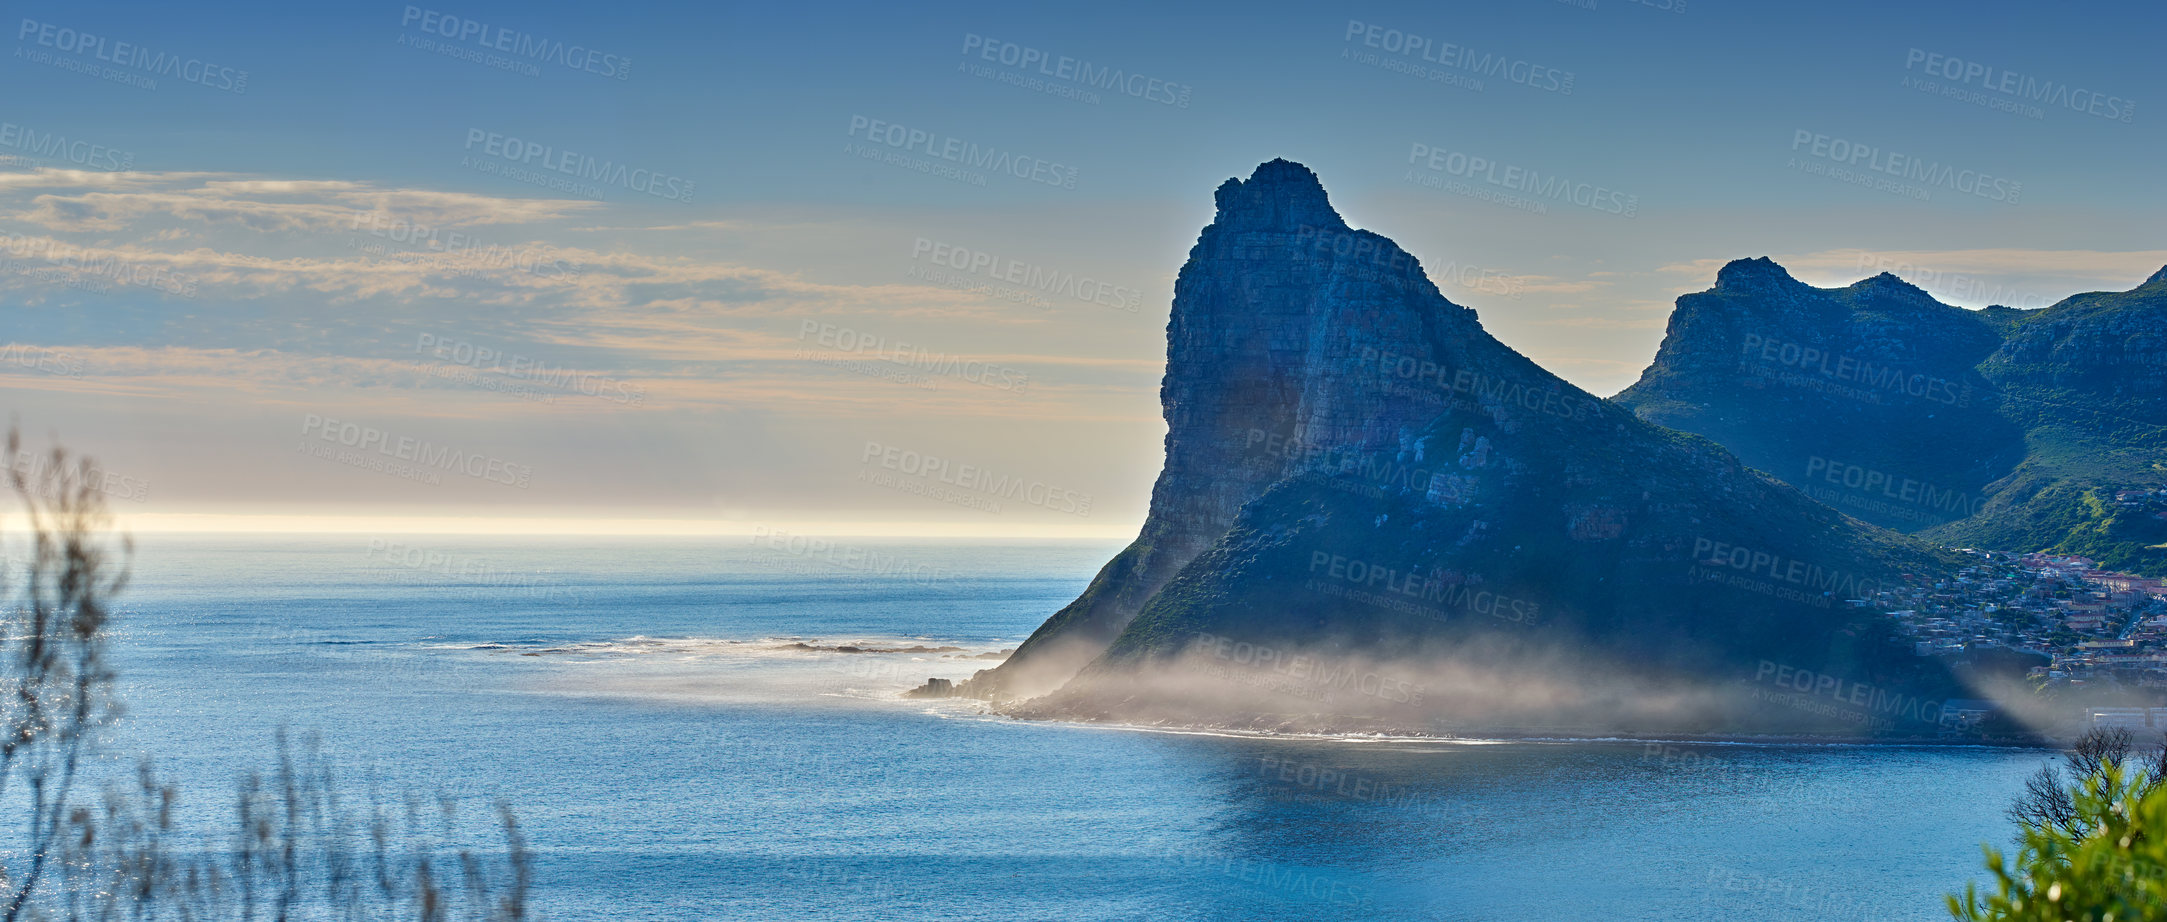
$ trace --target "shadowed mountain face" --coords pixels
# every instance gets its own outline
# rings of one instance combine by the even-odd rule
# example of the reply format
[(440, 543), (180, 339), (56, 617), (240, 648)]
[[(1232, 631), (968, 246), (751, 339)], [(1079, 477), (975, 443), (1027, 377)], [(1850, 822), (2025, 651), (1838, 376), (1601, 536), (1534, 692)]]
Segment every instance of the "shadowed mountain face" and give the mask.
[(2022, 457), (2022, 432), (1995, 412), (1994, 390), (1976, 368), (2001, 345), (2001, 336), (1975, 312), (1939, 303), (1919, 289), (1885, 273), (1839, 290), (1808, 287), (1765, 258), (1734, 261), (1720, 270), (1715, 288), (1679, 298), (1665, 341), (1640, 381), (1615, 399), (1649, 421), (1710, 437), (1753, 465), (1860, 519), (1907, 532), (1970, 515), (1981, 501), (1985, 485), (2007, 475)]
[(1898, 535), (1847, 518), (1747, 466), (1712, 442), (1652, 425), (1555, 377), (1484, 333), (1473, 312), (1445, 300), (1413, 258), (1384, 237), (1346, 227), (1307, 168), (1277, 160), (1219, 188), (1215, 221), (1203, 231), (1176, 283), (1163, 402), (1169, 427), (1166, 461), (1144, 529), (1075, 602), (1047, 621), (1008, 662), (971, 680), (965, 692), (1003, 700), (1014, 714), (1270, 726), (1678, 728), (1719, 732), (1780, 727), (1860, 732), (1796, 702), (1775, 703), (1773, 675), (1814, 674), (1885, 688), (1946, 690), (1946, 680), (1844, 604), (1909, 571), (1942, 565), (1935, 553)]
[(2023, 551), (2049, 549), (2093, 557), (2110, 567), (2167, 573), (2167, 524), (2142, 510), (2117, 507), (2116, 492), (2167, 483), (2159, 450), (2167, 435), (2167, 269), (2131, 292), (2083, 294), (2042, 310), (1966, 310), (1943, 304), (1887, 274), (1840, 289), (1818, 289), (1798, 283), (1767, 259), (1733, 261), (1720, 272), (1714, 289), (1680, 297), (1658, 355), (1637, 383), (1614, 399), (1648, 420), (1715, 439), (1747, 462), (1858, 518), (1941, 541)]
[[(1107, 565), (1080, 598), (1047, 621), (1006, 664), (972, 681), (973, 692), (1027, 697), (1053, 690), (1100, 654), (1169, 579), (1228, 532), (1238, 511), (1288, 474), (1342, 453), (1355, 457), (1397, 456), (1413, 434), (1410, 429), (1440, 397), (1418, 381), (1378, 371), (1405, 359), (1432, 364), (1454, 351), (1427, 345), (1456, 343), (1480, 332), (1472, 312), (1446, 303), (1412, 257), (1382, 236), (1350, 229), (1333, 210), (1313, 172), (1281, 159), (1260, 166), (1248, 181), (1229, 180), (1216, 192), (1217, 219), (1204, 230), (1176, 282), (1175, 306), (1168, 329), (1168, 363), (1161, 394), (1169, 427), (1164, 468), (1153, 489), (1150, 513), (1138, 539)], [(1395, 307), (1426, 295), (1438, 309), (1412, 312)]]

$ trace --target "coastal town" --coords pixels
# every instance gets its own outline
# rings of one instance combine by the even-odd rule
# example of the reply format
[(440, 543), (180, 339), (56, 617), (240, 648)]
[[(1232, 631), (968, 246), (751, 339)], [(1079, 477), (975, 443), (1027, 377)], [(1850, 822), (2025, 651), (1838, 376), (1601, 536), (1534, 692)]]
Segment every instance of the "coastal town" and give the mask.
[[(1947, 577), (1891, 583), (1866, 598), (1849, 600), (1850, 605), (1883, 612), (1921, 655), (1975, 658), (1998, 654), (2034, 657), (2028, 676), (2041, 691), (2098, 687), (2144, 690), (2148, 697), (2167, 696), (2167, 580), (2104, 569), (2084, 556), (1960, 549), (1968, 558), (1966, 565)], [(2120, 491), (2116, 503), (2138, 512), (2167, 518), (2167, 489)]]

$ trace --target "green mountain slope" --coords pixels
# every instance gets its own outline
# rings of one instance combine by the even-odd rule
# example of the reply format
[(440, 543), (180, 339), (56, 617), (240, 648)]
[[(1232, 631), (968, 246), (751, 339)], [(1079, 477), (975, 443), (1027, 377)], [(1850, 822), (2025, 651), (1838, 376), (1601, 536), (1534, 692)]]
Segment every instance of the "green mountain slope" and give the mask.
[(2155, 506), (2120, 504), (2117, 493), (2167, 485), (2167, 269), (2130, 292), (2080, 294), (2043, 310), (1966, 310), (1939, 303), (1886, 274), (1840, 290), (1798, 284), (1768, 260), (1741, 260), (1724, 268), (1714, 289), (1681, 297), (1658, 355), (1637, 383), (1614, 398), (1646, 419), (1713, 438), (1752, 463), (1848, 514), (1944, 543), (2083, 554), (2110, 568), (2167, 576), (2167, 549)]

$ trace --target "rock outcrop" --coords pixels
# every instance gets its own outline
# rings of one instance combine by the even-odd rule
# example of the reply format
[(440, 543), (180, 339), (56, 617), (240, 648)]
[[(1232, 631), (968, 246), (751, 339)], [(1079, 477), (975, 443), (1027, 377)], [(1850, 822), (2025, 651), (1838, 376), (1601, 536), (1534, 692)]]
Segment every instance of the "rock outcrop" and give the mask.
[(1148, 517), (1136, 541), (1106, 565), (1078, 600), (1049, 619), (1008, 662), (973, 679), (966, 690), (972, 694), (1027, 697), (1053, 690), (1099, 654), (1170, 578), (1227, 532), (1240, 509), (1295, 469), (1409, 449), (1413, 431), (1434, 414), (1439, 394), (1423, 388), (1420, 377), (1378, 373), (1381, 367), (1460, 368), (1448, 346), (1479, 330), (1473, 312), (1446, 304), (1444, 310), (1417, 312), (1398, 309), (1414, 296), (1444, 301), (1414, 258), (1385, 237), (1349, 228), (1330, 205), (1318, 177), (1300, 164), (1277, 160), (1261, 165), (1247, 181), (1229, 179), (1216, 192), (1217, 218), (1201, 235), (1177, 280), (1161, 399), (1169, 426), (1164, 467), (1154, 487)]
[[(1495, 725), (1727, 729), (1815, 723), (1810, 710), (1769, 706), (1752, 684), (1763, 666), (1823, 672), (1891, 687), (1937, 687), (1946, 677), (1910, 657), (1844, 601), (1943, 561), (1922, 545), (1845, 517), (1745, 465), (1715, 444), (1650, 424), (1557, 378), (1485, 333), (1472, 311), (1446, 300), (1409, 254), (1382, 236), (1346, 226), (1310, 170), (1276, 160), (1217, 190), (1218, 209), (1177, 278), (1162, 399), (1169, 427), (1165, 464), (1141, 535), (1003, 664), (960, 687), (1020, 715), (1265, 726)], [(1796, 284), (1771, 264), (1727, 270), (1738, 287), (1781, 293)], [(1677, 688), (1720, 689), (1687, 703)], [(1256, 670), (1266, 650), (1276, 677)]]

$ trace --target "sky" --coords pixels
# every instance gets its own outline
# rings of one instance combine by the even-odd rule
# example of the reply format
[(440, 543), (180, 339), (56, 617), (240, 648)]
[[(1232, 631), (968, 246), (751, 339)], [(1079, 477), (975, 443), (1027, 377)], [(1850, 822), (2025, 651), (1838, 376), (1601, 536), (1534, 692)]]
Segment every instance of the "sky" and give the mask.
[(93, 455), (112, 507), (135, 529), (1128, 536), (1141, 524), (1166, 435), (1157, 399), (1173, 280), (1223, 181), (1278, 156), (1311, 166), (1348, 222), (1394, 238), (1505, 343), (1600, 397), (1629, 386), (1653, 355), (1676, 297), (1709, 287), (1724, 261), (1763, 254), (1824, 287), (1892, 271), (1955, 305), (2043, 307), (2075, 292), (2129, 289), (2167, 262), (2159, 152), (2167, 146), (2167, 12), (2154, 4), (1814, 3), (1589, 0), (1438, 4), (774, 4), (348, 3), (90, 4), (12, 3), (0, 95), (0, 395), (30, 443)]

